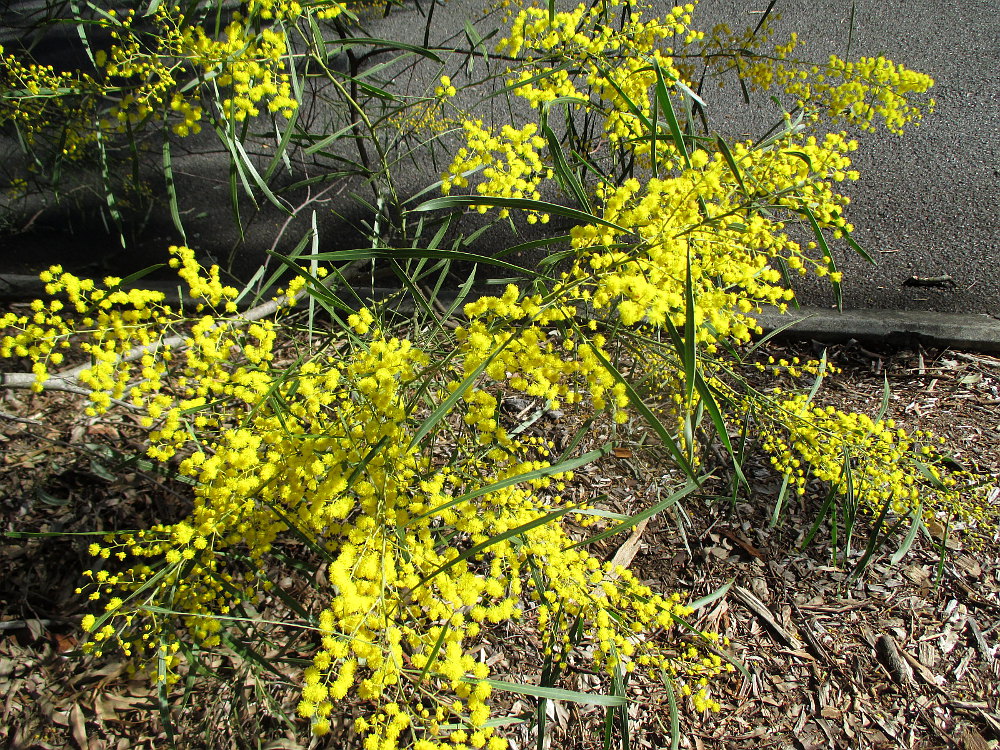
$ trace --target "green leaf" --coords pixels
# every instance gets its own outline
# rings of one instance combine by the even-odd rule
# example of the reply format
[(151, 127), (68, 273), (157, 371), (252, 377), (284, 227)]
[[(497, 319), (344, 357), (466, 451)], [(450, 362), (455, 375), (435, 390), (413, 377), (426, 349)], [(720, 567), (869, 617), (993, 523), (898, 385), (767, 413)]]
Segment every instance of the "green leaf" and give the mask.
[(610, 84), (625, 103), (630, 113), (638, 119), (642, 124), (646, 132), (651, 132), (653, 124), (645, 114), (625, 92), (618, 83), (612, 76), (609, 70), (604, 67), (594, 59), (590, 61), (600, 71), (606, 81)]
[(654, 60), (653, 65), (657, 78), (655, 90), (657, 101), (665, 116), (678, 153), (682, 158), (688, 170), (693, 167), (686, 147), (685, 140), (667, 91), (662, 69), (658, 60)]
[(187, 246), (187, 239), (182, 220), (181, 220), (175, 183), (172, 170), (172, 162), (170, 144), (170, 138), (165, 138), (163, 143), (162, 156), (164, 178), (168, 199), (169, 209), (172, 221), (180, 236), (183, 244)]
[(292, 171), (291, 164), (287, 153), (290, 140), (293, 133), (296, 132), (296, 126), (300, 111), (297, 107), (293, 112), (291, 118), (289, 118), (284, 131), (281, 136), (274, 154), (264, 174), (262, 179), (265, 184), (269, 183), (280, 164), (284, 162), (290, 174)]
[(521, 331), (514, 331), (508, 338), (464, 379), (456, 390), (447, 397), (421, 425), (414, 434), (406, 450), (413, 450), (455, 406), (462, 397), (466, 389), (470, 388), (496, 357), (502, 351), (519, 335)]
[(687, 409), (690, 410), (693, 404), (693, 398), (696, 387), (695, 375), (698, 368), (697, 353), (697, 327), (695, 303), (693, 292), (693, 277), (690, 247), (688, 242), (687, 249), (686, 270), (684, 287), (685, 305), (684, 337), (683, 342), (683, 360), (685, 379), (685, 401)]
[(598, 347), (591, 342), (588, 342), (596, 357), (613, 377), (623, 385), (630, 402), (660, 438), (664, 445), (673, 457), (677, 464), (691, 480), (697, 483), (699, 480), (693, 467), (684, 454), (669, 431), (643, 401), (632, 385), (621, 374)]
[[(495, 689), (514, 693), (557, 701), (564, 701), (587, 705), (613, 706), (611, 707), (623, 706), (628, 703), (628, 699), (623, 696), (595, 694), (556, 688), (526, 685), (491, 679), (481, 680)], [(480, 681), (466, 680), (473, 683)]]
[(878, 265), (877, 261), (861, 246), (857, 243), (849, 232), (843, 231), (844, 238), (848, 244), (857, 254), (868, 262), (873, 265)]
[(715, 642), (707, 637), (704, 633), (689, 623), (683, 618), (673, 614), (672, 619), (683, 628), (699, 638), (704, 647), (716, 654), (733, 666), (741, 675), (748, 679), (754, 678), (744, 665), (724, 651), (718, 648)]
[(775, 528), (779, 521), (781, 512), (784, 507), (785, 502), (790, 485), (791, 474), (785, 474), (777, 497), (769, 524), (769, 528)]
[(587, 539), (570, 546), (566, 549), (573, 549), (589, 545), (615, 535), (631, 528), (645, 520), (674, 505), (680, 500), (700, 488), (698, 483), (688, 481), (686, 485), (666, 498), (644, 510), (627, 518), (626, 520)]
[(357, 127), (362, 124), (360, 120), (358, 120), (331, 134), (324, 137), (304, 150), (305, 153), (311, 155), (324, 149), (331, 145), (344, 136), (350, 133)]
[[(589, 214), (593, 215), (593, 210), (588, 197), (583, 187), (569, 166), (562, 148), (555, 134), (547, 122), (543, 121), (542, 130), (548, 144), (550, 154), (553, 158), (554, 172), (557, 179), (563, 187), (573, 194), (580, 206)], [(543, 112), (543, 116), (547, 111), (547, 107)]]
[(680, 727), (678, 707), (672, 679), (665, 671), (662, 671), (663, 681), (667, 694), (669, 718), (670, 722), (670, 735), (671, 739), (669, 750), (679, 750), (680, 742)]
[(749, 202), (752, 200), (743, 178), (742, 173), (734, 159), (728, 145), (721, 135), (716, 135), (716, 142), (720, 152), (730, 169), (736, 179), (744, 198)]
[(414, 588), (418, 588), (427, 582), (458, 564), (503, 541), (512, 537), (520, 535), (536, 527), (547, 524), (572, 511), (572, 507), (553, 511), (531, 521), (496, 535), (472, 547), (449, 561), (421, 579)]
[[(803, 206), (801, 210), (808, 219), (813, 230), (814, 234), (827, 262), (828, 269), (831, 274), (837, 272), (837, 267), (835, 261), (821, 229), (811, 209), (807, 206)], [(838, 311), (843, 311), (843, 296), (840, 282), (836, 281), (831, 278), (831, 282)]]
[(35, 493), (36, 499), (47, 505), (61, 507), (69, 504), (69, 498), (57, 497), (47, 492), (39, 487), (35, 487)]
[(493, 493), (505, 488), (544, 477), (573, 470), (581, 466), (586, 465), (609, 453), (611, 449), (610, 443), (599, 449), (591, 451), (581, 456), (552, 465), (519, 474), (493, 483), (457, 497), (418, 516), (411, 520), (410, 524), (420, 521), (464, 502)]
[(369, 37), (349, 37), (345, 39), (326, 40), (325, 44), (329, 46), (349, 47), (358, 46), (374, 46), (383, 49), (396, 49), (413, 53), (431, 60), (440, 64), (444, 64), (442, 59), (427, 47), (391, 40)]
[(425, 664), (417, 681), (417, 684), (423, 684), (428, 674), (431, 665), (437, 656), (448, 632), (451, 626), (451, 620), (446, 620), (440, 627), (440, 632), (430, 653), (427, 657)]
[(497, 266), (513, 271), (519, 275), (547, 278), (524, 267), (495, 257), (460, 251), (420, 248), (361, 248), (348, 250), (321, 252), (309, 255), (310, 259), (318, 261), (345, 262), (357, 260), (382, 259), (390, 260), (435, 258)]
[(734, 585), (735, 579), (731, 579), (713, 592), (694, 601), (687, 605), (687, 606), (696, 611), (703, 608), (713, 602), (726, 595), (732, 586)]
[(912, 522), (907, 534), (902, 543), (895, 553), (890, 558), (891, 565), (897, 565), (909, 551), (916, 537), (923, 525), (922, 509), (919, 507), (912, 512), (911, 516)]
[(751, 37), (756, 37), (757, 33), (761, 30), (766, 21), (777, 2), (777, 0), (770, 0), (770, 1), (766, 9), (765, 9), (752, 33)]
[(116, 477), (105, 467), (99, 462), (92, 459), (90, 463), (90, 470), (93, 474), (106, 481), (112, 482), (116, 480)]

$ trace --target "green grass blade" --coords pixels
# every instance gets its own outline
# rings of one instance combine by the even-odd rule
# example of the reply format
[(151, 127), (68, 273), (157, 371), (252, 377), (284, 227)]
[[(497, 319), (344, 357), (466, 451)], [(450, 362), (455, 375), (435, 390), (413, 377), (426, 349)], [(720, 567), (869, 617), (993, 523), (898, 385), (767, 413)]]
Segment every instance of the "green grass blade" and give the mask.
[(827, 366), (827, 350), (824, 348), (821, 356), (817, 373), (806, 400), (807, 404), (811, 403), (815, 397), (825, 377)]
[(615, 708), (611, 707), (607, 707), (604, 716), (602, 734), (602, 744), (603, 750), (611, 750), (614, 731)]
[[(176, 747), (176, 732), (170, 706), (168, 685), (165, 679), (161, 681), (158, 677), (155, 681), (156, 686), (157, 704), (161, 722), (168, 741), (172, 747)], [(166, 675), (168, 671), (167, 660), (165, 654), (169, 652), (169, 645), (164, 637), (160, 637), (160, 647), (157, 651), (157, 673)]]
[[(844, 554), (845, 561), (849, 558), (851, 551), (851, 543), (855, 529), (859, 505), (859, 499), (856, 489), (850, 451), (845, 443), (843, 449), (844, 458), (842, 471), (846, 482), (844, 514), (845, 533)], [(877, 526), (872, 535), (877, 535)]]
[(311, 155), (321, 151), (330, 146), (343, 137), (351, 133), (363, 123), (359, 120), (356, 120), (345, 127), (331, 134), (324, 137), (304, 150), (305, 154)]
[(374, 459), (389, 440), (389, 436), (385, 435), (370, 449), (362, 460), (353, 470), (348, 478), (346, 488), (352, 488), (361, 475), (370, 463)]
[[(630, 746), (630, 725), (627, 704), (610, 709), (617, 713), (619, 719), (620, 731), (619, 747), (623, 750), (627, 750)], [(616, 660), (612, 682), (613, 695), (624, 697), (626, 696), (626, 686), (627, 678), (621, 669), (618, 652), (616, 648), (612, 645), (612, 658)]]
[(450, 320), (462, 306), (473, 288), (476, 277), (478, 266), (473, 266), (469, 273), (465, 282), (461, 285), (455, 298), (446, 310), (443, 316), (444, 321)]

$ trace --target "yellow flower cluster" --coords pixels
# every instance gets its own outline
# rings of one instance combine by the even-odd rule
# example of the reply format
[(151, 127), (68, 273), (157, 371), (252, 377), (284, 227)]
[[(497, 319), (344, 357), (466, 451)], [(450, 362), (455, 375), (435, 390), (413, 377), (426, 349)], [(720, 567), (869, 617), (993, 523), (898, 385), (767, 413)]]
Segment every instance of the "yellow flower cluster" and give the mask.
[[(151, 344), (157, 334), (152, 333), (167, 322), (171, 310), (161, 307), (162, 293), (143, 290), (123, 290), (118, 288), (121, 279), (107, 277), (102, 290), (90, 279), (80, 279), (55, 266), (40, 275), (48, 295), (65, 297), (47, 302), (34, 301), (31, 315), (18, 316), (9, 312), (0, 319), (0, 327), (10, 332), (0, 340), (0, 357), (29, 357), (36, 377), (35, 390), (40, 391), (50, 374), (50, 366), (60, 366), (66, 353), (73, 345), (73, 337), (83, 333), (88, 339), (78, 343), (78, 349), (90, 356), (93, 365), (79, 375), (80, 381), (92, 389), (90, 414), (106, 410), (112, 399), (122, 399), (128, 378), (127, 369), (119, 360), (122, 355), (134, 348)], [(150, 377), (151, 387), (155, 387), (156, 377)]]
[[(189, 248), (173, 248), (174, 266), (194, 295), (216, 312), (193, 321), (183, 346), (160, 346), (132, 359), (124, 355), (131, 346), (156, 343), (155, 329), (180, 328), (180, 320), (152, 294), (106, 291), (55, 269), (45, 275), (53, 293), (62, 292), (90, 328), (82, 331), (67, 319), (58, 330), (64, 340), (84, 334), (83, 351), (106, 352), (83, 380), (95, 391), (92, 399), (127, 397), (146, 410), (152, 459), (180, 457), (179, 471), (194, 487), (194, 507), (185, 519), (135, 532), (109, 535), (90, 547), (92, 556), (121, 563), (91, 571), (91, 599), (102, 605), (82, 623), (91, 637), (84, 650), (99, 656), (117, 648), (159, 683), (177, 680), (191, 646), (217, 647), (229, 618), (270, 588), (271, 553), (287, 538), (306, 538), (325, 563), (325, 584), (315, 592), (324, 605), (314, 616), (318, 642), (312, 666), (304, 671), (298, 712), (318, 735), (329, 731), (332, 714), (343, 701), (361, 701), (370, 709), (354, 722), (367, 747), (396, 748), (411, 736), (416, 747), (507, 747), (490, 721), (490, 668), (470, 654), (485, 628), (510, 620), (580, 623), (578, 647), (603, 671), (664, 670), (686, 684), (697, 706), (713, 708), (700, 682), (725, 669), (721, 662), (647, 637), (689, 613), (679, 595), (659, 596), (621, 567), (613, 568), (576, 545), (560, 521), (538, 522), (554, 511), (571, 512), (558, 494), (572, 472), (545, 473), (550, 445), (506, 433), (490, 383), (502, 377), (531, 395), (580, 401), (585, 389), (571, 380), (589, 381), (597, 405), (609, 396), (620, 409), (627, 401), (592, 353), (604, 343), (596, 334), (579, 346), (547, 338), (541, 327), (569, 324), (574, 309), (508, 288), (503, 296), (471, 303), (459, 359), (444, 369), (411, 342), (388, 336), (367, 307), (347, 318), (356, 338), (328, 354), (312, 355), (296, 367), (275, 370), (276, 322), (222, 319), (236, 292), (220, 283), (217, 269), (201, 270)], [(437, 443), (413, 440), (412, 395), (417, 387), (436, 399), (446, 399), (493, 355), (483, 375), (463, 391), (457, 419), (444, 437), (454, 457), (444, 464)], [(38, 323), (19, 319), (20, 334), (3, 339), (4, 352), (52, 357), (49, 330), (60, 305), (36, 303)], [(519, 337), (492, 344), (510, 319), (524, 327)], [(569, 658), (568, 644), (553, 635), (547, 648)]]
[(153, 14), (139, 18), (133, 9), (120, 16), (114, 9), (96, 15), (90, 22), (109, 33), (112, 45), (94, 52), (97, 71), (56, 71), (51, 67), (24, 62), (0, 49), (0, 122), (15, 121), (32, 145), (41, 133), (56, 127), (59, 146), (64, 156), (79, 156), (81, 147), (96, 140), (98, 129), (127, 132), (146, 122), (165, 122), (180, 137), (200, 132), (206, 98), (211, 100), (211, 86), (230, 90), (221, 103), (221, 116), (239, 121), (259, 115), (262, 102), (269, 112), (291, 117), (298, 104), (292, 95), (288, 67), (287, 29), (298, 22), (336, 18), (347, 9), (342, 3), (326, 0), (303, 4), (290, 0), (250, 0), (244, 14), (235, 11), (220, 32), (214, 15), (204, 24), (192, 11), (170, 3), (157, 3)]
[(783, 392), (775, 389), (775, 411), (761, 425), (761, 445), (770, 455), (773, 466), (788, 478), (798, 494), (804, 494), (810, 480), (819, 480), (832, 488), (839, 496), (853, 498), (875, 517), (886, 510), (898, 516), (920, 513), (927, 519), (944, 516), (981, 525), (995, 523), (973, 476), (962, 470), (947, 471), (937, 447), (945, 441), (926, 431), (908, 432), (896, 426), (894, 420), (874, 420), (866, 414), (845, 412), (834, 407), (814, 404), (808, 394)]
[[(746, 406), (710, 355), (751, 338), (757, 308), (791, 300), (778, 267), (827, 275), (828, 260), (790, 237), (789, 222), (837, 236), (851, 231), (836, 184), (857, 177), (848, 158), (855, 146), (843, 133), (816, 137), (789, 128), (763, 144), (719, 142), (678, 135), (676, 122), (665, 123), (660, 75), (669, 98), (684, 87), (671, 44), (699, 42), (686, 4), (649, 20), (644, 6), (609, 0), (563, 12), (523, 8), (499, 50), (520, 62), (505, 74), (510, 85), (540, 111), (562, 96), (597, 118), (595, 130), (629, 165), (618, 178), (590, 163), (604, 177), (574, 191), (595, 209), (568, 232), (560, 275), (529, 290), (515, 286), (469, 303), (444, 352), (384, 327), (375, 308), (354, 311), (326, 349), (279, 357), (278, 346), (294, 347), (276, 319), (246, 320), (236, 310), (237, 290), (222, 284), (218, 267), (201, 268), (191, 248), (172, 248), (173, 266), (198, 304), (190, 320), (152, 293), (123, 290), (113, 277), (100, 286), (54, 268), (42, 276), (53, 299), (1, 319), (0, 355), (31, 360), (38, 390), (74, 347), (89, 360), (78, 380), (91, 391), (89, 414), (104, 412), (118, 399), (141, 411), (153, 460), (176, 461), (194, 496), (191, 512), (179, 522), (106, 537), (89, 550), (102, 564), (88, 574), (96, 611), (84, 619), (90, 654), (120, 650), (161, 684), (178, 679), (196, 649), (217, 647), (234, 623), (252, 620), (290, 539), (320, 572), (297, 624), (315, 635), (312, 664), (302, 671), (298, 714), (320, 736), (348, 704), (367, 750), (506, 748), (491, 711), (490, 667), (475, 655), (487, 628), (513, 620), (542, 634), (540, 650), (556, 666), (585, 657), (608, 676), (639, 670), (671, 675), (697, 710), (718, 710), (707, 683), (727, 665), (668, 638), (678, 618), (691, 614), (679, 595), (655, 593), (632, 574), (579, 548), (566, 520), (587, 509), (560, 495), (573, 477), (550, 460), (554, 445), (508, 427), (500, 395), (518, 391), (550, 409), (572, 403), (587, 417), (606, 411), (621, 424), (635, 395), (611, 366), (627, 343), (633, 376), (648, 378), (660, 411), (675, 421), (679, 446), (696, 468), (698, 427), (708, 392), (726, 395), (731, 411)], [(237, 121), (269, 111), (294, 115), (287, 71), (290, 25), (345, 12), (340, 3), (252, 0), (219, 23), (217, 34), (172, 5), (158, 5), (156, 42), (134, 29), (133, 17), (104, 19), (116, 42), (98, 62), (121, 96), (112, 119), (125, 128), (160, 117), (183, 136), (200, 128), (203, 85), (227, 88), (222, 117)], [(813, 478), (895, 513), (970, 508), (961, 480), (936, 469), (934, 449), (885, 422), (814, 405), (808, 396), (775, 392), (776, 406), (761, 423), (762, 445), (800, 493)], [(805, 75), (749, 53), (739, 73), (869, 122), (876, 113), (894, 129), (915, 116), (908, 97), (930, 85), (901, 68), (867, 60)], [(442, 192), (469, 186), (469, 176), (480, 170), (479, 196), (536, 200), (555, 169), (542, 158), (547, 142), (536, 123), (492, 128), (472, 119), (462, 124), (466, 142), (442, 178)], [(73, 82), (49, 71), (4, 65), (25, 92)], [(435, 115), (457, 91), (446, 75), (416, 113)], [(794, 362), (767, 363), (781, 378), (821, 373), (819, 364)], [(760, 44), (718, 28), (707, 45)], [(306, 284), (303, 273), (286, 290), (290, 305)], [(684, 364), (696, 365), (700, 389), (695, 393)], [(677, 342), (677, 331), (687, 330), (696, 340)], [(530, 223), (549, 218), (529, 209)], [(795, 39), (775, 53), (790, 56)]]
[[(764, 304), (784, 305), (791, 297), (778, 266), (799, 273), (830, 274), (829, 259), (816, 256), (817, 242), (803, 247), (785, 232), (786, 221), (807, 224), (807, 215), (836, 238), (854, 229), (843, 216), (849, 200), (834, 190), (836, 183), (857, 178), (848, 154), (857, 147), (840, 132), (817, 138), (790, 129), (761, 147), (749, 142), (722, 148), (679, 149), (674, 136), (651, 112), (657, 65), (662, 72), (668, 96), (676, 93), (678, 74), (660, 41), (688, 29), (691, 8), (678, 6), (661, 19), (644, 21), (638, 10), (623, 18), (620, 32), (613, 31), (605, 16), (619, 6), (614, 1), (554, 14), (532, 7), (519, 13), (510, 35), (498, 44), (502, 53), (524, 56), (525, 66), (510, 80), (516, 91), (537, 106), (561, 96), (572, 96), (591, 113), (605, 117), (604, 135), (653, 171), (652, 178), (600, 183), (594, 191), (600, 223), (579, 224), (570, 233), (577, 260), (563, 281), (572, 301), (600, 313), (613, 310), (621, 324), (682, 325), (686, 314), (685, 284), (690, 274), (698, 339), (712, 349), (719, 340), (747, 341), (757, 325), (748, 314)], [(442, 184), (444, 194), (468, 183), (461, 175), (490, 161), (510, 131), (495, 139), (478, 121), (466, 123), (468, 147), (460, 149)], [(480, 195), (506, 197), (538, 196), (539, 179), (512, 184), (508, 171), (490, 171), (476, 189)], [(537, 155), (531, 157), (530, 167), (538, 178), (545, 168)], [(483, 351), (497, 342), (482, 340)], [(589, 94), (585, 97), (578, 90), (584, 83)], [(535, 137), (537, 149), (545, 143)]]
[(434, 90), (434, 97), (417, 98), (396, 110), (389, 116), (388, 121), (403, 140), (413, 134), (434, 138), (448, 131), (462, 127), (462, 119), (445, 112), (446, 108), (453, 110), (457, 109), (449, 100), (458, 93), (450, 76), (442, 76)]
[(43, 134), (55, 130), (52, 138), (61, 156), (78, 159), (95, 139), (93, 128), (93, 107), (100, 93), (100, 85), (91, 75), (76, 71), (56, 71), (52, 66), (24, 62), (0, 46), (0, 125), (13, 122), (27, 145), (39, 146)]
[[(627, 141), (640, 137), (643, 122), (651, 113), (651, 87), (657, 81), (652, 62), (658, 63), (668, 79), (676, 79), (678, 74), (671, 57), (672, 48), (658, 49), (659, 43), (668, 38), (691, 44), (700, 34), (688, 30), (694, 5), (676, 6), (661, 17), (643, 21), (642, 7), (614, 0), (587, 6), (581, 3), (572, 11), (555, 13), (550, 17), (548, 10), (536, 7), (524, 8), (514, 20), (509, 34), (498, 43), (498, 52), (521, 58), (530, 66), (514, 75), (509, 82), (517, 94), (538, 108), (561, 97), (574, 98), (576, 107), (587, 106), (592, 113), (605, 113), (604, 133), (612, 142)], [(623, 21), (617, 29), (613, 24), (616, 13), (623, 13)]]
[[(615, 380), (599, 360), (598, 353), (607, 357), (604, 337), (599, 334), (588, 334), (572, 323), (577, 310), (564, 304), (547, 303), (538, 295), (522, 296), (516, 286), (510, 284), (501, 297), (482, 297), (464, 308), (470, 324), (456, 329), (456, 338), (463, 356), (465, 372), (471, 372), (486, 362), (485, 372), (492, 379), (529, 396), (544, 399), (551, 408), (559, 408), (561, 404), (587, 404), (596, 411), (613, 408), (618, 419), (624, 420), (627, 401), (624, 386)], [(475, 403), (466, 420), (473, 420), (480, 431), (480, 440), (503, 444), (504, 433), (497, 425), (495, 400), (484, 406), (481, 395), (466, 395), (466, 402)], [(553, 337), (547, 331), (557, 324), (561, 330)], [(511, 331), (517, 331), (517, 336), (512, 338)]]
[[(478, 120), (466, 120), (463, 124), (468, 144), (460, 148), (447, 173), (442, 176), (442, 192), (447, 195), (453, 187), (466, 187), (469, 183), (466, 175), (481, 168), (484, 179), (475, 188), (480, 195), (509, 198), (541, 198), (537, 188), (543, 178), (551, 178), (553, 171), (544, 167), (537, 151), (545, 145), (545, 140), (537, 134), (537, 126), (532, 122), (519, 129), (504, 124), (499, 136), (495, 135)], [(532, 212), (528, 218), (548, 222), (548, 215)], [(499, 216), (504, 217), (510, 213), (507, 209), (502, 209)], [(481, 205), (478, 212), (485, 213), (488, 209)]]
[(706, 43), (702, 57), (721, 72), (733, 69), (754, 87), (765, 90), (775, 86), (797, 98), (798, 105), (821, 111), (833, 121), (841, 120), (867, 131), (874, 131), (879, 119), (890, 132), (901, 134), (906, 125), (920, 122), (924, 110), (933, 111), (934, 101), (929, 99), (922, 103), (914, 97), (924, 95), (935, 83), (930, 76), (914, 71), (881, 56), (848, 61), (832, 54), (825, 65), (816, 65), (790, 57), (801, 42), (793, 32), (784, 44), (775, 45), (771, 55), (758, 51), (771, 30), (766, 27), (754, 35), (750, 29), (741, 37), (732, 34), (726, 26), (716, 27), (710, 42)]
[[(135, 125), (151, 117), (165, 119), (173, 112), (182, 118), (171, 127), (180, 136), (199, 132), (202, 114), (201, 90), (196, 88), (187, 93), (181, 93), (189, 79), (231, 88), (232, 95), (221, 102), (223, 116), (238, 120), (259, 115), (258, 103), (265, 101), (269, 110), (290, 117), (297, 104), (291, 97), (290, 80), (285, 70), (287, 59), (287, 45), (284, 34), (271, 28), (255, 29), (251, 20), (236, 13), (218, 38), (209, 35), (202, 26), (192, 22), (178, 9), (163, 4), (158, 7), (153, 19), (156, 29), (152, 36), (154, 47), (149, 49), (147, 35), (134, 29), (135, 15), (132, 11), (110, 30), (115, 43), (108, 52), (99, 52), (97, 63), (104, 66), (109, 86), (118, 84), (126, 93), (111, 114), (121, 124)], [(300, 10), (288, 9), (288, 16), (275, 15), (272, 2), (266, 11), (258, 9), (260, 17), (274, 21), (297, 18)]]
[[(748, 341), (757, 324), (746, 314), (765, 304), (782, 305), (792, 297), (773, 261), (780, 259), (803, 274), (809, 266), (821, 275), (828, 273), (824, 259), (811, 259), (803, 248), (784, 232), (785, 222), (808, 206), (819, 224), (837, 233), (853, 229), (841, 216), (848, 199), (832, 191), (833, 183), (857, 177), (846, 154), (856, 146), (841, 134), (829, 134), (821, 143), (813, 137), (788, 136), (761, 150), (750, 143), (733, 145), (729, 151), (744, 183), (761, 196), (772, 196), (770, 212), (747, 211), (747, 216), (734, 220), (750, 197), (740, 190), (730, 164), (723, 154), (696, 150), (689, 157), (691, 168), (674, 177), (651, 178), (644, 184), (633, 178), (619, 185), (603, 184), (597, 188), (602, 224), (577, 225), (570, 233), (578, 258), (569, 275), (582, 299), (599, 312), (613, 306), (621, 323), (683, 326), (686, 313), (685, 284), (690, 273), (699, 341), (711, 344), (722, 339)], [(776, 208), (788, 209), (785, 217), (776, 212)]]
[[(701, 34), (699, 51), (693, 61), (690, 57), (678, 65), (684, 76), (684, 80), (690, 83), (696, 81), (698, 75), (694, 64), (696, 60), (710, 61), (720, 72), (741, 71), (747, 58), (760, 53), (764, 46), (773, 36), (775, 23), (782, 17), (779, 12), (770, 12), (760, 27), (746, 27), (737, 34), (727, 23), (720, 23), (713, 26), (710, 32)], [(787, 47), (778, 47), (775, 56), (786, 56), (798, 43), (798, 36), (794, 32), (790, 35)], [(717, 85), (724, 87), (726, 81), (720, 80)]]

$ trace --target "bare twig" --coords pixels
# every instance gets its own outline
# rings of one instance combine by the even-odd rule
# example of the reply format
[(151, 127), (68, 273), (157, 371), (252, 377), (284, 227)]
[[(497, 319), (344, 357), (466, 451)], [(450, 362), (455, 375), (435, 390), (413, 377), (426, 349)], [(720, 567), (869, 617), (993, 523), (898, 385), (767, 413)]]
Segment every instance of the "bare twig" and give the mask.
[(883, 633), (876, 642), (876, 649), (882, 663), (886, 668), (888, 673), (900, 684), (916, 687), (916, 682), (912, 668), (904, 658), (902, 653), (892, 637)]
[(798, 651), (802, 650), (804, 645), (798, 638), (789, 632), (781, 625), (777, 621), (764, 603), (748, 590), (738, 586), (733, 586), (732, 591), (740, 601), (770, 629), (779, 639), (785, 645), (789, 648)]
[(33, 419), (19, 417), (0, 411), (0, 419), (4, 419), (10, 421), (38, 426), (43, 424), (41, 421)]

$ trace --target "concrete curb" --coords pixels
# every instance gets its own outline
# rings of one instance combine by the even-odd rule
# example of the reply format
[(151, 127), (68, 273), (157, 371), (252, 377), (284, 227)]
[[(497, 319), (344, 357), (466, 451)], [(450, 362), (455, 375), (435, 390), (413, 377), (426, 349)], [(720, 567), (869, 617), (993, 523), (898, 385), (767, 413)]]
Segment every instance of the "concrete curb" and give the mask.
[[(765, 333), (775, 333), (776, 338), (799, 340), (814, 340), (835, 343), (853, 339), (865, 343), (898, 347), (919, 344), (930, 347), (958, 349), (977, 352), (1000, 352), (1000, 318), (985, 314), (977, 315), (874, 309), (860, 309), (841, 312), (829, 309), (804, 307), (781, 313), (775, 308), (766, 309), (755, 316)], [(34, 276), (0, 274), (0, 301), (23, 301), (45, 296), (43, 284)], [(167, 296), (167, 302), (178, 303), (178, 283), (152, 281), (142, 286), (163, 291)], [(398, 290), (377, 288), (358, 292), (367, 298), (382, 299)]]
[(776, 337), (791, 339), (811, 339), (830, 342), (841, 342), (853, 339), (861, 342), (899, 347), (917, 343), (930, 347), (951, 348), (980, 352), (1000, 352), (1000, 319), (987, 314), (977, 315), (943, 313), (924, 311), (905, 311), (874, 309), (847, 310), (843, 312), (819, 308), (799, 308), (781, 314), (775, 309), (769, 309), (756, 316), (765, 332), (781, 331)]

